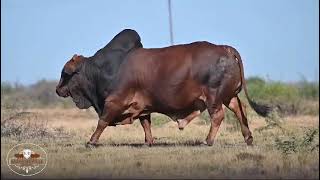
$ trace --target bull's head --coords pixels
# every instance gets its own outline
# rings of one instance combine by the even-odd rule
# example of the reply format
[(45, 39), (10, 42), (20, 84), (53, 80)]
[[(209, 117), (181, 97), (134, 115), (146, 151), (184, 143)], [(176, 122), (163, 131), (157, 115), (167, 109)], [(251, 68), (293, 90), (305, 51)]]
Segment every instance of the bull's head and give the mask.
[(83, 109), (89, 108), (92, 105), (85, 95), (83, 90), (86, 86), (86, 79), (81, 71), (83, 65), (85, 61), (85, 57), (77, 55), (74, 55), (71, 60), (68, 61), (65, 65), (63, 69), (62, 68), (61, 77), (59, 83), (56, 87), (56, 92), (59, 96), (63, 97), (67, 98), (65, 97), (71, 96), (74, 102), (78, 108)]

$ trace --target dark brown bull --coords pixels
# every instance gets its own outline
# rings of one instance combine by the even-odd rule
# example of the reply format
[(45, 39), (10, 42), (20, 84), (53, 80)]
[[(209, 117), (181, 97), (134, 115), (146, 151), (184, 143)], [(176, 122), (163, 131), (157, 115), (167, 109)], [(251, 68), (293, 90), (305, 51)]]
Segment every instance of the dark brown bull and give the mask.
[(139, 48), (129, 53), (120, 67), (116, 82), (105, 100), (104, 109), (99, 121), (96, 129), (88, 143), (90, 145), (95, 145), (104, 129), (111, 124), (125, 124), (132, 123), (135, 119), (140, 118), (146, 137), (146, 142), (151, 145), (153, 142), (150, 126), (150, 113), (155, 112), (161, 113), (167, 115), (178, 122), (179, 129), (182, 129), (193, 119), (207, 108), (211, 119), (211, 127), (205, 143), (209, 145), (212, 145), (224, 115), (223, 103), (228, 108), (235, 113), (241, 125), (241, 131), (247, 144), (251, 146), (253, 139), (249, 129), (244, 106), (237, 95), (243, 88), (251, 106), (259, 115), (266, 116), (270, 109), (269, 107), (257, 104), (249, 99), (245, 82), (242, 60), (237, 50), (229, 46), (216, 45), (206, 42), (196, 42), (191, 44), (179, 45), (163, 48), (149, 49)]

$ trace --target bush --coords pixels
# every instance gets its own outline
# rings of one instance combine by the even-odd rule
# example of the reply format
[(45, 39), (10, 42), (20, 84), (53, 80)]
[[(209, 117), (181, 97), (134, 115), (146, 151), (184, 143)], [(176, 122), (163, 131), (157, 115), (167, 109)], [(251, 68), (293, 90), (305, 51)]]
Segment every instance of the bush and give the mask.
[(1, 137), (9, 137), (7, 136), (19, 138), (19, 140), (23, 139), (27, 139), (39, 137), (41, 138), (45, 137), (49, 137), (53, 136), (49, 132), (46, 124), (45, 121), (39, 121), (37, 115), (34, 113), (27, 112), (20, 110), (16, 110), (16, 112), (12, 110), (8, 117), (4, 119), (2, 117), (1, 122)]
[(287, 138), (282, 140), (278, 138), (275, 139), (275, 145), (278, 150), (282, 151), (282, 153), (287, 154), (294, 153), (299, 151), (301, 152), (302, 151), (311, 152), (309, 151), (319, 150), (319, 144), (315, 144), (314, 141), (315, 138), (318, 133), (318, 129), (308, 129), (302, 138), (296, 138), (295, 136), (291, 136)]
[(1, 109), (1, 137), (10, 137), (15, 138), (19, 141), (37, 138), (37, 139), (52, 138), (69, 137), (69, 134), (62, 129), (64, 128), (51, 128), (47, 125), (47, 121), (46, 121), (39, 117), (37, 113), (32, 112), (28, 112), (21, 109)]
[(281, 115), (309, 114), (319, 114), (319, 107), (318, 103), (319, 91), (319, 83), (311, 82), (305, 81), (307, 80), (302, 80), (296, 83), (286, 83), (275, 81), (269, 81), (267, 82), (261, 78), (257, 77), (252, 77), (247, 80), (248, 88), (249, 93), (251, 98), (261, 103), (270, 104), (274, 107), (279, 111)]
[(49, 82), (45, 80), (42, 80), (33, 85), (29, 88), (29, 92), (30, 98), (35, 100), (36, 101), (41, 105), (47, 106), (51, 104), (56, 104), (58, 103), (60, 98), (58, 98), (55, 91), (55, 87), (57, 83), (52, 81), (50, 82)]
[(2, 82), (1, 87), (1, 107), (8, 108), (39, 108), (46, 107), (61, 106), (65, 108), (74, 106), (70, 98), (62, 98), (57, 96), (55, 91), (55, 87), (57, 83), (56, 81), (51, 81), (41, 80), (36, 83), (32, 85), (26, 87), (16, 83), (12, 86), (10, 83)]
[(12, 87), (10, 83), (6, 82), (1, 82), (1, 96), (5, 94), (9, 94), (13, 92), (14, 88)]
[(248, 81), (248, 86), (249, 92), (253, 99), (256, 99), (265, 101), (269, 103), (275, 103), (288, 101), (296, 101), (299, 97), (299, 92), (297, 88), (295, 86), (279, 82), (265, 82), (264, 80), (257, 78), (252, 79), (254, 80), (250, 79)]
[(272, 111), (269, 116), (265, 118), (265, 121), (267, 125), (259, 128), (258, 127), (257, 131), (260, 132), (264, 130), (266, 130), (276, 128), (280, 129), (283, 133), (285, 129), (282, 127), (282, 123), (280, 118), (277, 112), (276, 111)]
[(160, 127), (167, 123), (171, 121), (172, 120), (167, 117), (163, 115), (155, 115), (153, 116), (152, 117), (152, 125), (155, 126)]
[(307, 80), (303, 78), (299, 83), (298, 81), (297, 87), (298, 85), (299, 95), (302, 97), (308, 99), (314, 100), (319, 98), (319, 83), (312, 82), (308, 82)]

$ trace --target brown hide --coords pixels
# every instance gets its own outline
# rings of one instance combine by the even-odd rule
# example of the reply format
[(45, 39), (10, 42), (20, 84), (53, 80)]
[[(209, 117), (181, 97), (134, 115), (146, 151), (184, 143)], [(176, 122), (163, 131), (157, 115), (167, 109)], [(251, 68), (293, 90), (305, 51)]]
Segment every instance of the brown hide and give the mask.
[(219, 46), (204, 42), (199, 42), (190, 44), (174, 46), (166, 48), (150, 49), (139, 49), (129, 55), (126, 64), (120, 68), (118, 84), (112, 94), (108, 97), (106, 101), (116, 102), (124, 113), (132, 113), (134, 118), (144, 111), (163, 113), (175, 119), (182, 118), (197, 110), (203, 111), (206, 107), (206, 100), (209, 92), (214, 90), (217, 91), (214, 95), (217, 99), (215, 103), (228, 103), (233, 96), (235, 96), (237, 91), (241, 85), (241, 75), (238, 62), (232, 54), (225, 50), (224, 46)]

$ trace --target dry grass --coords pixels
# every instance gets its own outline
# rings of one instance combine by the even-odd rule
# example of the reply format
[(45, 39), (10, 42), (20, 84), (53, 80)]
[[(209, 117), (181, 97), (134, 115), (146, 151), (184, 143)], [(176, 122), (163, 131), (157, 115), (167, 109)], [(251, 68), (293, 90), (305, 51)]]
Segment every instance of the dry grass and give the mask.
[[(13, 136), (1, 136), (1, 165), (2, 177), (21, 178), (9, 170), (5, 160), (8, 150), (15, 144), (25, 142), (32, 142), (38, 144), (44, 148), (48, 155), (48, 164), (44, 171), (32, 178), (48, 178), (66, 179), (75, 178), (195, 178), (319, 178), (319, 116), (293, 116), (280, 119), (281, 128), (275, 127), (263, 130), (261, 128), (269, 125), (264, 119), (250, 114), (249, 125), (254, 135), (254, 147), (246, 147), (240, 131), (229, 130), (233, 123), (223, 123), (217, 136), (214, 146), (210, 147), (200, 145), (201, 141), (205, 139), (210, 126), (203, 119), (196, 119), (182, 131), (178, 130), (176, 122), (171, 121), (167, 122), (166, 117), (155, 114), (154, 119), (162, 119), (161, 123), (154, 123), (152, 129), (156, 144), (152, 147), (143, 147), (144, 133), (138, 121), (131, 125), (108, 127), (99, 140), (102, 145), (95, 149), (89, 149), (84, 146), (96, 126), (97, 117), (92, 110), (64, 109), (32, 109), (24, 110), (25, 114), (11, 119), (10, 121), (18, 122), (24, 126), (24, 134)], [(41, 137), (28, 136), (28, 128), (43, 122), (46, 122), (42, 128), (50, 135)], [(284, 153), (282, 148), (288, 148), (281, 143), (291, 142), (293, 136), (297, 148), (295, 152)], [(313, 140), (307, 137), (311, 129), (317, 133)], [(1, 123), (9, 117), (2, 109), (1, 116)], [(306, 139), (312, 142), (303, 144)]]

